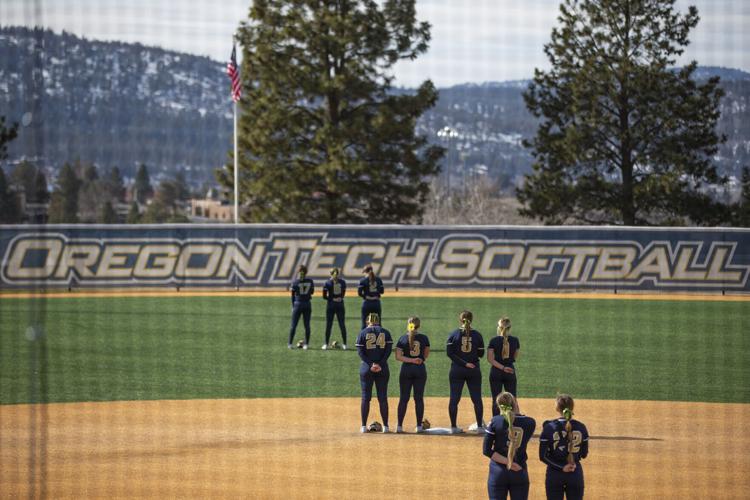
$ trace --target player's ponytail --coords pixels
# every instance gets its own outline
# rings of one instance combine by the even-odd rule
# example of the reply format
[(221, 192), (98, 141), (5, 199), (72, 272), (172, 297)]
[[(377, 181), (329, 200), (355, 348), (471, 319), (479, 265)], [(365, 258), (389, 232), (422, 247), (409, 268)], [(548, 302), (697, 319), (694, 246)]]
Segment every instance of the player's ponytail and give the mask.
[(515, 417), (514, 408), (514, 403), (515, 399), (511, 393), (503, 392), (496, 397), (496, 402), (501, 414), (508, 424), (508, 441), (509, 443), (507, 459), (507, 469), (510, 469), (516, 452), (516, 445), (513, 432), (513, 425)]
[(461, 330), (463, 335), (468, 336), (471, 334), (471, 324), (473, 320), (473, 314), (469, 310), (465, 310), (460, 313), (459, 318), (461, 326)]
[(371, 289), (376, 287), (376, 278), (372, 265), (367, 265), (363, 270), (364, 272), (368, 277), (370, 283), (370, 287)]
[(410, 351), (413, 351), (413, 346), (414, 338), (421, 324), (419, 317), (410, 317), (407, 322), (408, 335), (408, 339)]
[(509, 317), (502, 317), (498, 322), (498, 326), (497, 331), (498, 335), (503, 336), (502, 359), (508, 359), (510, 356), (510, 348), (508, 336), (511, 327), (511, 323)]
[(572, 397), (566, 394), (561, 394), (557, 396), (556, 404), (557, 402), (557, 409), (561, 414), (565, 420), (565, 429), (567, 441), (567, 446), (568, 450), (567, 461), (568, 464), (574, 464), (575, 462), (572, 451), (573, 446), (572, 437), (572, 424), (571, 422), (573, 414), (574, 402)]

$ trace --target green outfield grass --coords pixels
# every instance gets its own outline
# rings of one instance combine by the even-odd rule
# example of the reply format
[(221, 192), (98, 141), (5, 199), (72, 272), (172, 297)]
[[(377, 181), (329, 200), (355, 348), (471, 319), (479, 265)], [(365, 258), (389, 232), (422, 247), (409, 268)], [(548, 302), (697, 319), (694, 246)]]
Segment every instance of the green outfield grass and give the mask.
[[(358, 396), (358, 357), (353, 347), (359, 328), (359, 300), (348, 300), (349, 351), (322, 351), (325, 305), (319, 297), (314, 303), (311, 351), (286, 349), (290, 310), (288, 298), (204, 297), (140, 298), (70, 298), (58, 299), (0, 299), (0, 403), (210, 398)], [(513, 321), (513, 334), (521, 339), (521, 355), (517, 365), (520, 397), (551, 397), (561, 390), (580, 398), (750, 402), (750, 302), (708, 302), (680, 301), (487, 298), (390, 298), (384, 300), (384, 326), (391, 330), (395, 341), (405, 330), (405, 319), (414, 313), (422, 318), (423, 329), (434, 346), (428, 365), (427, 396), (447, 396), (449, 363), (443, 343), (456, 324), (457, 312), (467, 307), (474, 312), (475, 326), (489, 343), (499, 316), (507, 313)], [(399, 364), (392, 357), (390, 395), (397, 396)], [(36, 340), (26, 329), (37, 323), (46, 335)], [(488, 365), (483, 359), (484, 393), (489, 396)], [(335, 325), (332, 340), (342, 341)], [(301, 325), (295, 339), (303, 338)]]

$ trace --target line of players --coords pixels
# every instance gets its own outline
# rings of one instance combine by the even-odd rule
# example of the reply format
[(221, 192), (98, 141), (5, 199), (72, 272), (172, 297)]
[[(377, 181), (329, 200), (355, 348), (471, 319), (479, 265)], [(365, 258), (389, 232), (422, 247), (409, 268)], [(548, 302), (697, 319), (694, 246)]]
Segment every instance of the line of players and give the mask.
[[(472, 328), (473, 314), (469, 311), (462, 311), (459, 316), (459, 327), (448, 338), (446, 352), (451, 361), (449, 376), (450, 396), (448, 409), (452, 435), (464, 432), (457, 425), (458, 404), (465, 384), (468, 388), (475, 412), (477, 432), (484, 432), (483, 454), (490, 459), (488, 482), (489, 499), (528, 499), (529, 485), (526, 447), (535, 430), (536, 420), (520, 413), (517, 401), (517, 381), (514, 364), (520, 354), (520, 340), (510, 334), (511, 325), (510, 318), (502, 317), (498, 322), (497, 334), (487, 346), (487, 359), (491, 365), (490, 378), (493, 418), (487, 426), (483, 425), (483, 404), (481, 396), (481, 373), (479, 361), (486, 351), (481, 333)], [(364, 268), (365, 277), (359, 282), (358, 295), (363, 298), (362, 313), (362, 329), (355, 344), (362, 362), (360, 367), (361, 399), (361, 432), (366, 433), (373, 385), (375, 386), (383, 425), (382, 432), (389, 432), (389, 416), (387, 388), (390, 375), (387, 361), (392, 351), (393, 340), (389, 331), (380, 325), (382, 282), (373, 272), (372, 265)], [(556, 397), (556, 408), (561, 418), (545, 421), (540, 438), (539, 458), (547, 465), (545, 487), (548, 499), (582, 499), (584, 488), (583, 470), (579, 461), (588, 455), (588, 431), (583, 423), (573, 418), (574, 400), (569, 395), (561, 394)], [(402, 363), (399, 378), (400, 391), (397, 432), (403, 432), (403, 423), (412, 391), (415, 402), (417, 433), (424, 432), (424, 391), (427, 379), (426, 362), (430, 353), (430, 339), (418, 330), (422, 324), (416, 316), (407, 320), (407, 333), (397, 341), (395, 358)], [(309, 343), (310, 300), (315, 286), (307, 276), (305, 266), (299, 266), (299, 277), (291, 285), (293, 306), (292, 323), (288, 344), (290, 348), (300, 316), (304, 319), (306, 336), (304, 347)], [(333, 316), (337, 317), (346, 349), (343, 300), (347, 286), (334, 267), (322, 293), (328, 304), (326, 319), (326, 349), (329, 342)]]

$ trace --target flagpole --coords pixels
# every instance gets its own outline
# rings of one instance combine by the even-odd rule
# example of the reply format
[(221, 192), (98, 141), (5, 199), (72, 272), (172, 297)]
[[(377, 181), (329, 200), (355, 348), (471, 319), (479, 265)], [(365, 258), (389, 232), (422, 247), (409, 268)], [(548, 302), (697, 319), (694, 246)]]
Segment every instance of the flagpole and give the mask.
[(234, 114), (233, 126), (234, 146), (234, 215), (234, 223), (238, 224), (239, 221), (238, 216), (238, 155), (237, 132), (237, 103), (235, 100), (233, 106)]

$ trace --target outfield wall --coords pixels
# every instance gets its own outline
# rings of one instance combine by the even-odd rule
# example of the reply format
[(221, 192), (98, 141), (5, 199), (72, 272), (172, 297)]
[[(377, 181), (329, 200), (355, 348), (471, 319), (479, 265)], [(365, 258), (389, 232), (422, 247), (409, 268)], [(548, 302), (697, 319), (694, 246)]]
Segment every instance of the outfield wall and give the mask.
[(452, 226), (250, 225), (82, 225), (0, 226), (0, 289), (151, 287), (283, 287), (289, 284), (299, 263), (308, 264), (309, 276), (323, 281), (332, 266), (340, 267), (348, 280), (359, 279), (363, 265), (371, 263), (387, 286), (499, 290), (586, 290), (736, 292), (750, 292), (750, 229), (486, 226)]

